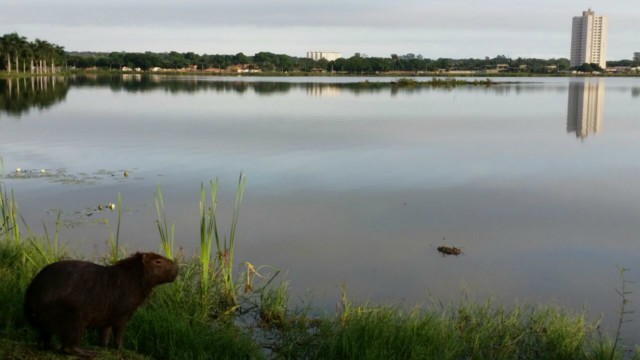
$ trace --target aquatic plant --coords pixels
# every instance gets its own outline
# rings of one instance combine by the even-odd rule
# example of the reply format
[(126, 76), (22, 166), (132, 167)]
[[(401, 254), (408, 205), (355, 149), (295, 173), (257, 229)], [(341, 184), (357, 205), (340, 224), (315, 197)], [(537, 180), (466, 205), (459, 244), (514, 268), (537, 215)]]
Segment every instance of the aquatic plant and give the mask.
[[(115, 235), (110, 230), (109, 241), (109, 263), (115, 264), (119, 259), (120, 243), (119, 241), (121, 224), (122, 202), (120, 193), (118, 193), (118, 197), (117, 206), (114, 204), (109, 204), (108, 207), (109, 209), (113, 210), (114, 207), (117, 208), (117, 218), (116, 231)], [(108, 220), (104, 220), (108, 227), (110, 228)]]
[(214, 235), (217, 241), (218, 237), (218, 232), (215, 212), (217, 203), (216, 198), (217, 198), (218, 180), (217, 178), (215, 182), (210, 181), (210, 192), (211, 204), (206, 211), (204, 184), (201, 182), (200, 215), (200, 246), (199, 259), (202, 267), (201, 284), (203, 294), (207, 297), (210, 286), (209, 278), (210, 274), (210, 268), (211, 252), (213, 239)]
[(633, 311), (628, 311), (627, 306), (629, 302), (629, 295), (633, 294), (628, 289), (628, 284), (631, 282), (625, 279), (625, 274), (629, 269), (623, 267), (618, 270), (620, 271), (621, 287), (620, 289), (616, 289), (616, 292), (619, 296), (621, 301), (618, 314), (618, 321), (614, 338), (614, 341), (611, 350), (611, 359), (615, 358), (616, 351), (618, 347), (622, 340), (621, 335), (622, 324), (631, 320), (626, 319), (628, 315), (633, 313)]
[(166, 216), (164, 208), (164, 202), (162, 193), (161, 189), (159, 185), (157, 185), (156, 191), (154, 194), (154, 199), (156, 207), (157, 213), (157, 218), (156, 222), (160, 236), (161, 243), (163, 251), (165, 256), (170, 259), (174, 259), (174, 244), (175, 226), (174, 222), (171, 227), (171, 232), (169, 232), (167, 224)]
[(3, 191), (2, 186), (0, 186), (0, 236), (3, 236), (6, 241), (12, 240), (16, 242), (20, 242), (20, 228), (18, 222), (18, 206), (15, 198), (15, 194), (13, 190), (11, 192), (11, 197), (7, 196), (6, 190)]
[[(210, 180), (210, 203), (208, 209), (205, 204), (205, 197), (204, 184), (201, 184), (200, 213), (200, 248), (199, 259), (202, 266), (202, 281), (201, 281), (203, 292), (206, 296), (211, 285), (209, 277), (211, 272), (220, 278), (215, 282), (220, 284), (220, 290), (227, 304), (233, 308), (237, 303), (236, 296), (237, 288), (233, 280), (234, 254), (235, 239), (240, 207), (243, 199), (246, 180), (246, 176), (241, 173), (238, 180), (234, 207), (229, 235), (221, 236), (218, 227), (216, 212), (218, 184), (219, 185), (218, 179), (214, 182)], [(213, 241), (215, 241), (216, 247), (216, 252), (213, 263), (210, 269), (210, 261)]]
[(262, 325), (269, 327), (274, 326), (280, 326), (284, 325), (287, 318), (287, 313), (289, 305), (289, 299), (288, 294), (289, 290), (289, 286), (288, 282), (282, 282), (278, 287), (274, 288), (268, 287), (261, 292), (260, 301), (259, 317)]

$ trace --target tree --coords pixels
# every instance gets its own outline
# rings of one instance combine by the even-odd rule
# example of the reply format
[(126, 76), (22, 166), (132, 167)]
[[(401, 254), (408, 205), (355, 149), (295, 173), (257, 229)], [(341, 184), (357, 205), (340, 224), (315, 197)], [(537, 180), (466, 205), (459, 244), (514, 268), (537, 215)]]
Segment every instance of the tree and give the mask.
[(277, 55), (269, 52), (260, 52), (255, 54), (253, 58), (255, 63), (262, 69), (266, 71), (271, 71), (275, 69), (277, 65), (278, 60)]
[(55, 51), (53, 44), (43, 40), (36, 39), (34, 43), (33, 51), (36, 62), (36, 73), (47, 73), (48, 71), (47, 61), (52, 59)]
[(233, 58), (233, 62), (236, 64), (248, 64), (249, 62), (249, 61), (248, 57), (241, 52), (239, 53), (237, 53)]
[(596, 72), (600, 72), (604, 71), (598, 64), (594, 63), (585, 63), (575, 68), (577, 69), (576, 70), (581, 72), (588, 73)]
[(5, 48), (4, 41), (4, 37), (0, 37), (0, 58), (4, 59)]
[(281, 69), (284, 72), (289, 71), (293, 68), (293, 63), (288, 55), (278, 55), (276, 58), (276, 65), (277, 69)]
[(25, 37), (21, 36), (14, 32), (15, 33), (5, 34), (2, 38), (3, 47), (6, 58), (6, 68), (8, 73), (12, 72), (12, 68), (11, 57), (13, 56), (15, 67), (16, 72), (19, 72), (19, 59), (22, 52), (28, 43)]

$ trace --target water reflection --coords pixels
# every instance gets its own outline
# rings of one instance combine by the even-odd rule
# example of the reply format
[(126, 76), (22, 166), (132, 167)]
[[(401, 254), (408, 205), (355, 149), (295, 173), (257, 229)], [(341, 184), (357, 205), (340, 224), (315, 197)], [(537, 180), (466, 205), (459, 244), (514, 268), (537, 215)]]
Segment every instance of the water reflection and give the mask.
[(306, 91), (307, 95), (315, 97), (331, 97), (340, 95), (342, 91), (340, 87), (334, 85), (328, 84), (308, 84), (312, 86), (307, 86)]
[[(368, 86), (335, 84), (362, 83), (366, 78), (241, 78), (144, 76), (67, 78), (68, 86), (76, 88), (55, 111), (32, 111), (21, 121), (0, 121), (0, 150), (7, 172), (20, 167), (29, 178), (10, 176), (0, 179), (8, 189), (15, 189), (25, 219), (36, 226), (44, 220), (55, 221), (58, 208), (69, 227), (60, 233), (79, 253), (103, 255), (110, 231), (102, 220), (117, 222), (117, 212), (92, 212), (100, 204), (115, 202), (119, 192), (128, 211), (122, 228), (123, 240), (132, 249), (158, 249), (152, 190), (160, 183), (171, 204), (167, 218), (176, 223), (176, 237), (189, 255), (197, 249), (199, 185), (220, 176), (221, 223), (230, 218), (238, 172), (245, 170), (250, 182), (239, 229), (238, 260), (273, 265), (291, 273), (292, 287), (301, 293), (308, 287), (332, 310), (341, 283), (348, 284), (355, 299), (423, 301), (428, 290), (437, 300), (458, 296), (460, 283), (506, 298), (556, 299), (579, 308), (587, 301), (594, 313), (609, 313), (618, 303), (610, 295), (618, 280), (615, 265), (631, 266), (640, 256), (637, 240), (640, 229), (640, 197), (632, 190), (640, 177), (637, 112), (638, 100), (629, 94), (640, 85), (637, 79), (606, 78), (608, 129), (585, 147), (565, 134), (564, 121), (578, 133), (590, 126), (568, 104), (568, 90), (577, 101), (596, 86), (567, 79), (513, 79), (517, 84), (400, 90), (394, 99), (392, 87), (372, 83), (391, 80), (370, 78)], [(466, 255), (456, 259), (442, 258), (435, 249), (440, 245), (459, 246)], [(640, 279), (640, 268), (628, 278)], [(16, 96), (15, 80), (10, 93)], [(21, 79), (20, 94), (26, 91)]]
[(602, 127), (604, 102), (605, 87), (604, 80), (600, 79), (585, 79), (581, 81), (572, 81), (569, 85), (569, 89), (567, 119), (567, 133), (575, 133), (577, 138), (584, 139), (590, 135), (598, 133)]
[(30, 77), (32, 78), (8, 79), (0, 82), (0, 115), (4, 112), (12, 116), (18, 117), (23, 114), (27, 113), (31, 108), (43, 109), (48, 108), (62, 101), (66, 98), (69, 88), (69, 84), (67, 78), (63, 77)]

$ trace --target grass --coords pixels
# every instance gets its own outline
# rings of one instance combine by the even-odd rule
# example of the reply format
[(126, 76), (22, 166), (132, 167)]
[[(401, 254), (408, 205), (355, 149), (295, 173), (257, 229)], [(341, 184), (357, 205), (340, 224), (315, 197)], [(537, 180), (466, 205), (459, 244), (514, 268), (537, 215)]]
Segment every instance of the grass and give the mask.
[[(409, 310), (395, 305), (375, 306), (350, 302), (344, 286), (340, 307), (336, 313), (313, 317), (310, 305), (299, 309), (289, 302), (289, 283), (272, 284), (278, 272), (266, 277), (267, 270), (247, 263), (243, 274), (234, 282), (233, 248), (246, 179), (242, 174), (238, 181), (230, 232), (227, 236), (219, 231), (216, 212), (218, 181), (210, 182), (208, 195), (202, 184), (200, 203), (201, 233), (199, 254), (192, 257), (173, 253), (173, 224), (169, 233), (160, 188), (154, 193), (162, 249), (179, 263), (180, 273), (175, 282), (158, 287), (146, 305), (140, 307), (129, 323), (124, 339), (125, 352), (100, 351), (98, 359), (349, 359), (626, 359), (632, 356), (623, 350), (619, 330), (613, 337), (600, 333), (597, 322), (588, 321), (586, 312), (576, 312), (558, 307), (531, 304), (509, 306), (465, 299), (459, 303), (444, 305), (434, 304)], [(18, 209), (14, 195), (0, 190), (0, 230), (0, 303), (3, 307), (0, 317), (0, 358), (43, 359), (65, 359), (56, 353), (35, 351), (35, 333), (27, 325), (22, 315), (22, 302), (25, 289), (35, 274), (46, 264), (75, 255), (59, 241), (59, 215), (53, 237), (46, 229), (44, 236), (35, 235), (25, 224), (27, 235), (18, 231)], [(626, 280), (622, 271), (620, 325), (628, 320)], [(83, 346), (94, 345), (97, 335), (90, 332)], [(118, 238), (117, 234), (114, 241), (117, 255)], [(640, 358), (636, 350), (633, 358)]]
[(335, 323), (322, 329), (321, 337), (325, 338), (314, 357), (324, 359), (336, 358), (345, 359), (387, 359), (392, 358), (417, 359), (584, 359), (588, 354), (591, 329), (585, 326), (583, 315), (567, 315), (557, 308), (531, 308), (517, 306), (508, 312), (504, 307), (495, 307), (489, 302), (478, 305), (474, 303), (448, 307), (441, 312), (416, 310), (405, 311), (392, 307), (371, 308), (367, 306), (356, 307), (344, 323)]
[(175, 228), (175, 224), (172, 224), (171, 228), (171, 232), (169, 232), (167, 224), (166, 216), (164, 208), (164, 202), (162, 193), (159, 184), (155, 193), (154, 194), (154, 199), (156, 207), (157, 212), (158, 220), (156, 221), (159, 232), (161, 244), (163, 250), (164, 256), (170, 259), (174, 259), (174, 250)]

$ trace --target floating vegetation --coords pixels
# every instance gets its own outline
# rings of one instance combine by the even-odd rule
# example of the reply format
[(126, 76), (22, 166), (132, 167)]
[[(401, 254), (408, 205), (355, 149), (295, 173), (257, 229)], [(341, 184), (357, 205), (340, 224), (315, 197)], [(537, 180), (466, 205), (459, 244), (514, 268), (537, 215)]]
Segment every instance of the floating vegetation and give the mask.
[[(18, 167), (13, 172), (6, 174), (0, 171), (0, 178), (15, 180), (21, 180), (42, 179), (57, 183), (66, 184), (89, 185), (94, 185), (105, 179), (115, 179), (121, 181), (125, 181), (129, 178), (130, 170), (109, 170), (101, 169), (91, 174), (83, 172), (72, 174), (67, 172), (65, 168), (55, 169), (23, 169)], [(144, 178), (136, 177), (135, 180), (141, 180)], [(111, 207), (112, 204), (108, 204), (107, 207)], [(115, 209), (115, 204), (111, 209)]]
[(454, 246), (448, 247), (450, 246), (439, 246), (436, 250), (444, 256), (449, 255), (453, 255), (457, 256), (463, 253), (462, 252), (459, 248), (458, 248)]
[(415, 79), (409, 78), (401, 78), (396, 81), (390, 83), (392, 87), (405, 88), (425, 86), (426, 87), (444, 87), (467, 86), (487, 86), (499, 84), (490, 79), (482, 80), (476, 80), (470, 81), (453, 78), (435, 78), (435, 77), (430, 80), (426, 81), (419, 81)]
[(81, 210), (71, 212), (66, 214), (59, 209), (49, 209), (46, 211), (48, 215), (53, 215), (60, 214), (63, 218), (59, 221), (64, 228), (75, 228), (84, 225), (91, 225), (108, 224), (109, 222), (108, 217), (110, 217), (109, 213), (113, 213), (118, 209), (118, 217), (122, 213), (133, 213), (138, 211), (140, 209), (126, 208), (118, 208), (118, 203), (109, 202), (105, 204), (99, 204), (95, 207), (87, 207)]

